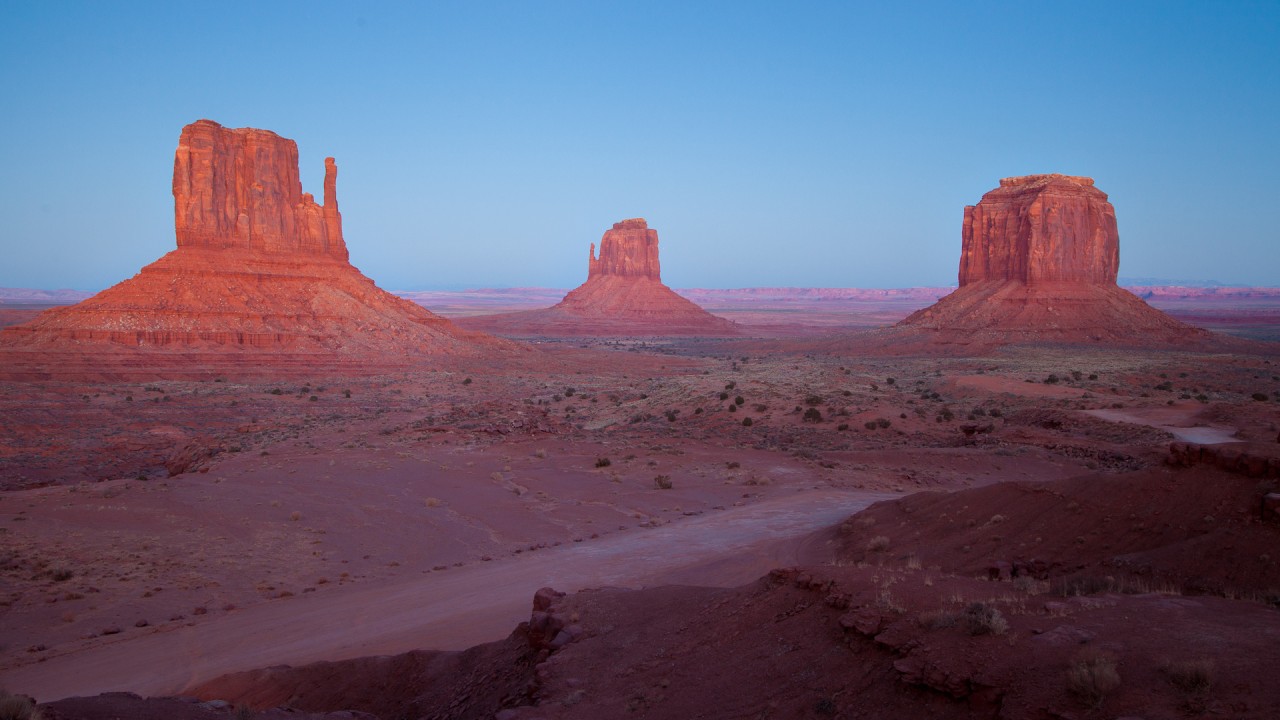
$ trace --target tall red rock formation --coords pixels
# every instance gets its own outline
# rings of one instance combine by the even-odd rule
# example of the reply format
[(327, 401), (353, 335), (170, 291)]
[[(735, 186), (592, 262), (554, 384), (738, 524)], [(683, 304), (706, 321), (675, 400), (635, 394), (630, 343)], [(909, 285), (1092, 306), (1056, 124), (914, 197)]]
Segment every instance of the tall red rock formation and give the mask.
[(599, 258), (595, 254), (596, 245), (592, 243), (589, 250), (589, 265), (588, 280), (603, 276), (613, 276), (646, 279), (660, 283), (660, 267), (658, 255), (658, 237), (656, 231), (647, 227), (645, 219), (628, 219), (614, 224), (602, 237)]
[(128, 279), (76, 305), (47, 311), (29, 323), (5, 329), (0, 336), (12, 374), (38, 378), (51, 353), (62, 353), (60, 363), (76, 366), (72, 355), (95, 356), (101, 365), (112, 351), (128, 351), (118, 363), (144, 375), (148, 364), (164, 365), (167, 376), (182, 375), (182, 357), (197, 354), (216, 365), (236, 354), (250, 353), (254, 367), (286, 366), (293, 361), (308, 372), (321, 363), (366, 367), (380, 363), (402, 364), (420, 355), (471, 354), (507, 343), (463, 330), (417, 305), (382, 290), (349, 263), (336, 196), (337, 163), (326, 158), (323, 206), (301, 190), (296, 143), (269, 131), (249, 128), (230, 129), (202, 119), (183, 128), (175, 155), (173, 183), (177, 248)]
[(660, 335), (729, 336), (739, 334), (735, 323), (711, 314), (673, 291), (661, 282), (657, 232), (649, 227), (644, 219), (635, 218), (615, 223), (602, 237), (597, 258), (595, 243), (589, 247), (588, 281), (567, 294), (561, 302), (550, 308), (523, 312), (458, 319), (458, 324), (464, 327), (511, 335), (618, 336)]
[(173, 181), (177, 243), (179, 248), (192, 247), (290, 253), (300, 256), (319, 256), (348, 260), (336, 198), (336, 165), (333, 158), (325, 158), (324, 205), (315, 204), (312, 194), (302, 192), (296, 143), (267, 130), (249, 128), (229, 129), (209, 120), (200, 120), (183, 128), (175, 155)]
[(1119, 262), (1119, 241), (1114, 207), (1088, 177), (1047, 174), (1001, 179), (999, 187), (985, 194), (977, 205), (965, 207), (958, 289), (929, 307), (916, 312), (898, 324), (898, 328), (933, 333), (932, 341), (946, 344), (975, 345), (1038, 341), (1135, 345), (1175, 345), (1206, 340), (1210, 333), (1172, 319), (1116, 285)]
[(1028, 284), (1051, 282), (1075, 282), (1115, 285), (1119, 266), (1119, 243), (1115, 211), (1106, 194), (1095, 188), (1091, 178), (1048, 174), (1001, 179), (999, 188), (985, 194), (978, 205), (965, 207), (962, 231), (962, 250), (959, 275), (959, 286), (991, 280), (1018, 281)]

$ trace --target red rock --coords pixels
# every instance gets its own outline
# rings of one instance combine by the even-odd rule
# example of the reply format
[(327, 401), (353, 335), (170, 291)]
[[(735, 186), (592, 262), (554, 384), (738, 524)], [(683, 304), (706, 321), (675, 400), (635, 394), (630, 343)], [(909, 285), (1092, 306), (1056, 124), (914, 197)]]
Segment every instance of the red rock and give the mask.
[(661, 283), (658, 253), (658, 237), (655, 230), (648, 228), (646, 221), (642, 219), (628, 219), (614, 224), (602, 237), (599, 258), (595, 257), (595, 243), (590, 244), (588, 280), (603, 276), (614, 276), (642, 278)]
[(1204, 344), (1212, 339), (1210, 333), (1173, 319), (1115, 284), (1120, 253), (1114, 208), (1089, 178), (1053, 174), (1001, 179), (1000, 187), (985, 194), (977, 206), (965, 207), (958, 290), (901, 321), (886, 339), (900, 343), (916, 340), (968, 348), (1017, 342), (1105, 343), (1115, 345), (1173, 345)]
[[(139, 274), (73, 306), (51, 309), (27, 323), (0, 331), (0, 342), (6, 349), (5, 375), (19, 380), (46, 377), (53, 371), (101, 376), (103, 366), (134, 373), (169, 360), (170, 369), (192, 364), (174, 355), (201, 352), (201, 363), (233, 363), (241, 370), (258, 370), (261, 363), (296, 364), (302, 373), (337, 363), (365, 369), (370, 364), (402, 364), (422, 355), (473, 354), (510, 344), (460, 329), (414, 303), (381, 290), (349, 263), (336, 196), (337, 166), (332, 157), (325, 160), (324, 206), (300, 189), (297, 144), (272, 132), (249, 128), (229, 129), (207, 119), (184, 127), (175, 156), (173, 185), (177, 248), (143, 269)], [(245, 352), (253, 355), (253, 360), (234, 359)]]
[(629, 219), (614, 224), (602, 237), (597, 258), (595, 243), (590, 246), (588, 279), (584, 284), (569, 292), (560, 303), (550, 308), (460, 319), (457, 323), (463, 327), (510, 335), (619, 336), (659, 335), (729, 336), (739, 334), (734, 323), (709, 313), (691, 301), (677, 294), (661, 282), (657, 233), (642, 219)]
[(978, 205), (965, 207), (959, 279), (960, 287), (989, 280), (1019, 281), (1028, 284), (1047, 282), (1078, 282), (1115, 285), (1119, 263), (1119, 246), (1115, 212), (1106, 194), (1095, 188), (1091, 178), (1049, 174), (1001, 179), (999, 188), (985, 194)]

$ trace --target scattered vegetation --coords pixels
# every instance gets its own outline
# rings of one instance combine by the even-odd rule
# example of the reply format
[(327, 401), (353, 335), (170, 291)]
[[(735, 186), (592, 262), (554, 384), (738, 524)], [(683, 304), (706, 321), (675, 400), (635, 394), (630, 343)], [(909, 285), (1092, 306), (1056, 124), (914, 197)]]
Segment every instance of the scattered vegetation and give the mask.
[(1096, 650), (1087, 649), (1076, 656), (1066, 673), (1066, 685), (1069, 692), (1083, 700), (1092, 708), (1100, 708), (1108, 695), (1119, 687), (1121, 683), (1114, 659)]
[(811, 407), (804, 411), (803, 418), (804, 421), (817, 423), (822, 421), (822, 413), (815, 407)]
[(866, 547), (869, 552), (882, 552), (888, 549), (891, 540), (886, 536), (880, 535), (872, 538), (868, 541)]
[(611, 460), (607, 457), (598, 457), (595, 463), (595, 468), (602, 468), (610, 466), (612, 464)]
[(1215, 671), (1215, 664), (1213, 660), (1208, 658), (1198, 658), (1190, 660), (1172, 661), (1165, 664), (1161, 669), (1171, 683), (1180, 689), (1189, 693), (1200, 694), (1207, 693), (1212, 687)]
[(16, 695), (0, 690), (0, 720), (40, 720), (44, 716), (32, 700), (26, 696)]
[(974, 636), (987, 634), (1002, 635), (1008, 630), (1008, 623), (997, 608), (992, 604), (981, 602), (975, 602), (968, 606), (963, 614), (965, 628), (969, 634)]

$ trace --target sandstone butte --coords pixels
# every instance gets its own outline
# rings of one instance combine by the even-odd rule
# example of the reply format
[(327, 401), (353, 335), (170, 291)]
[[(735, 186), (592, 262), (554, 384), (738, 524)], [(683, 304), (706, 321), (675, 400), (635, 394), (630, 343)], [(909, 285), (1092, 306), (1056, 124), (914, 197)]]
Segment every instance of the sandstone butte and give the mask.
[(658, 233), (649, 227), (644, 219), (635, 218), (615, 223), (602, 237), (597, 258), (595, 243), (590, 244), (588, 259), (588, 277), (585, 283), (568, 293), (561, 302), (549, 308), (460, 319), (459, 324), (465, 327), (512, 335), (585, 336), (734, 336), (739, 332), (734, 322), (713, 315), (675, 292), (661, 282)]
[(1045, 174), (1001, 179), (999, 187), (985, 194), (977, 205), (964, 208), (958, 290), (899, 322), (896, 329), (929, 334), (933, 342), (975, 345), (1020, 342), (1096, 343), (1112, 345), (1174, 345), (1201, 344), (1213, 338), (1207, 331), (1184, 324), (1155, 309), (1116, 284), (1119, 261), (1119, 243), (1115, 209), (1091, 178), (1056, 174)]
[(199, 120), (182, 129), (174, 161), (173, 188), (177, 248), (142, 269), (137, 275), (75, 305), (46, 311), (29, 322), (0, 332), (8, 375), (32, 380), (61, 370), (77, 374), (135, 374), (149, 366), (166, 376), (199, 361), (250, 368), (295, 365), (308, 371), (320, 366), (403, 364), (419, 356), (470, 355), (510, 343), (460, 329), (416, 304), (383, 291), (349, 262), (336, 193), (337, 166), (333, 158), (326, 158), (323, 205), (301, 189), (296, 142), (263, 129), (228, 129), (211, 120)]

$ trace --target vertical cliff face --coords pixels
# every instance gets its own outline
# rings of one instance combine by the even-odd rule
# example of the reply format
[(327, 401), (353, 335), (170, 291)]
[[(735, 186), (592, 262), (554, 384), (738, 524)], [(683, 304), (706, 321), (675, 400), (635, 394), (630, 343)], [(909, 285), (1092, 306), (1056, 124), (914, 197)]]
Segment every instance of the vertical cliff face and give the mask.
[(1091, 178), (1051, 174), (1003, 178), (998, 188), (986, 193), (977, 205), (965, 207), (962, 231), (962, 251), (959, 274), (959, 286), (994, 280), (1015, 281), (1030, 284), (1050, 282), (1072, 282), (1115, 285), (1119, 262), (1119, 245), (1115, 211), (1106, 194), (1096, 189)]
[(594, 242), (590, 247), (588, 279), (553, 307), (531, 311), (458, 319), (459, 326), (495, 333), (528, 336), (672, 336), (676, 335), (733, 336), (740, 332), (732, 321), (713, 315), (661, 283), (657, 231), (649, 228), (644, 219), (634, 218), (615, 223), (602, 237), (598, 258)]
[(329, 257), (342, 260), (348, 259), (336, 197), (336, 165), (333, 158), (325, 158), (324, 205), (316, 204), (311, 194), (303, 193), (299, 176), (297, 143), (265, 130), (249, 128), (229, 129), (209, 120), (200, 120), (183, 128), (174, 160), (173, 188), (177, 247), (201, 247)]
[(1014, 342), (1105, 343), (1111, 345), (1179, 346), (1207, 341), (1208, 333), (1165, 316), (1116, 284), (1120, 253), (1115, 211), (1106, 194), (1095, 188), (1091, 178), (1051, 174), (1002, 179), (999, 187), (985, 194), (977, 205), (964, 208), (963, 228), (958, 290), (910, 316), (897, 325), (911, 337), (927, 337), (926, 342), (963, 347), (992, 346)]
[[(324, 205), (300, 189), (297, 144), (270, 131), (248, 128), (230, 129), (204, 119), (182, 129), (174, 164), (173, 187), (177, 248), (124, 281), (76, 305), (47, 311), (28, 323), (0, 331), (0, 344), (14, 351), (0, 359), (0, 376), (47, 377), (51, 368), (103, 367), (105, 357), (134, 374), (146, 374), (153, 365), (172, 377), (231, 360), (236, 353), (253, 352), (256, 372), (308, 372), (325, 363), (345, 363), (364, 368), (385, 364), (403, 364), (423, 355), (483, 353), (507, 348), (506, 343), (463, 331), (418, 305), (383, 291), (349, 263), (336, 196), (337, 167), (332, 157), (325, 160)], [(198, 351), (202, 359), (187, 366), (185, 358)]]
[(658, 236), (655, 230), (648, 228), (646, 220), (637, 218), (617, 222), (602, 237), (599, 255), (597, 259), (594, 244), (590, 247), (588, 279), (606, 276), (614, 276), (632, 278), (642, 278), (660, 282), (660, 269), (658, 251)]

